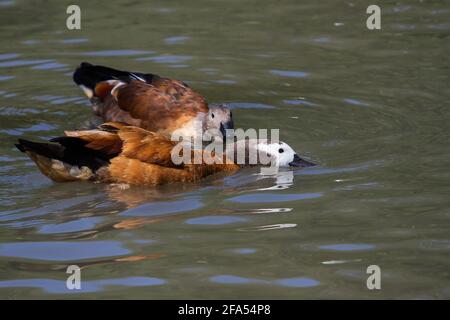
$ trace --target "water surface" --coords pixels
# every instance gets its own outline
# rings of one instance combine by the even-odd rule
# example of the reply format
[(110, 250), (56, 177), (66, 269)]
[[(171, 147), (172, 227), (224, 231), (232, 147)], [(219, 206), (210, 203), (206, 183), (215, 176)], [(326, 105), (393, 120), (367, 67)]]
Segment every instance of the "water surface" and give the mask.
[[(365, 26), (366, 12), (367, 1), (205, 1), (109, 1), (104, 5), (78, 0), (82, 10), (82, 30), (70, 31), (65, 28), (67, 2), (51, 0), (43, 6), (17, 0), (0, 2), (0, 297), (5, 298), (268, 298), (306, 299), (313, 298), (450, 298), (449, 101), (450, 5), (442, 1), (386, 1), (382, 3), (382, 31), (368, 31)], [(320, 166), (303, 170), (283, 170), (273, 176), (260, 175), (257, 169), (246, 169), (227, 177), (213, 177), (194, 185), (125, 190), (101, 184), (79, 183), (54, 184), (41, 174), (30, 160), (12, 146), (18, 137), (41, 140), (63, 134), (64, 130), (83, 127), (92, 115), (88, 101), (71, 81), (72, 71), (82, 60), (130, 70), (151, 72), (186, 81), (210, 101), (231, 105), (238, 128), (281, 128), (281, 138)], [(67, 266), (73, 264), (82, 267), (82, 291), (68, 291), (65, 286)], [(374, 263), (382, 269), (382, 290), (374, 292), (366, 289), (366, 268)]]

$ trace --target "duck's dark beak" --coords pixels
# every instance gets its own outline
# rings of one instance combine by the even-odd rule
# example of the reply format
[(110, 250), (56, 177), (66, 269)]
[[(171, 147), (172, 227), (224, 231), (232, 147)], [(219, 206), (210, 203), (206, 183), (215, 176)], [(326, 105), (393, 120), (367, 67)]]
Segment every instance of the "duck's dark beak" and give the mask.
[(289, 163), (290, 166), (297, 167), (309, 167), (317, 165), (313, 163), (308, 161), (301, 158), (296, 154), (295, 153), (293, 161)]
[[(226, 130), (229, 129), (234, 129), (234, 125), (233, 120), (230, 120), (226, 122), (221, 122), (220, 127), (220, 132), (221, 132), (224, 139), (227, 137), (227, 133)], [(228, 136), (233, 136), (230, 134), (228, 134)]]

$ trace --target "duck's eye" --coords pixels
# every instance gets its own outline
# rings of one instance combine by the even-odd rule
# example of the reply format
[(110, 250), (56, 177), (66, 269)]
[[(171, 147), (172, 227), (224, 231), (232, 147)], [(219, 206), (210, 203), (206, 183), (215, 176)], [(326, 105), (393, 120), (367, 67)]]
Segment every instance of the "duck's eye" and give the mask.
[(215, 116), (213, 112), (211, 115), (211, 118), (214, 118)]
[(280, 152), (278, 153), (283, 153), (284, 151), (283, 147), (282, 149), (281, 147), (278, 151)]

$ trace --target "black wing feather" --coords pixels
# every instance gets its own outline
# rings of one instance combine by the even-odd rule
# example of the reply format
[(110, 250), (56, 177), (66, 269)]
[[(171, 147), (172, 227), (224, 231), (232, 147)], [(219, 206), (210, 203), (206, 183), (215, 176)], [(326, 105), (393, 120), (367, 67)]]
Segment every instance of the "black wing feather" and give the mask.
[(158, 75), (152, 74), (146, 74), (138, 72), (131, 72), (118, 70), (111, 68), (103, 66), (97, 66), (86, 62), (82, 62), (78, 68), (74, 71), (73, 78), (74, 82), (78, 85), (83, 85), (94, 91), (96, 84), (103, 81), (112, 80), (120, 80), (127, 83), (133, 80), (139, 80), (141, 79), (150, 84), (154, 81), (160, 78)]
[(100, 152), (85, 147), (86, 142), (76, 137), (62, 137), (53, 139), (50, 141), (58, 143), (45, 143), (29, 141), (24, 139), (19, 139), (16, 147), (22, 152), (32, 152), (51, 159), (56, 159), (71, 165), (75, 165), (79, 167), (85, 166), (95, 171), (104, 166), (109, 164), (109, 159), (113, 156), (108, 156), (100, 153)]

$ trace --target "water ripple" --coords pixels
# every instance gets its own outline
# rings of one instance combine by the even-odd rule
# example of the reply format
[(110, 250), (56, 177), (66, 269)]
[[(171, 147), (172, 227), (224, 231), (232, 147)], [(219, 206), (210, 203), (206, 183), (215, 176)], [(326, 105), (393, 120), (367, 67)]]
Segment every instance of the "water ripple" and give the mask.
[(173, 37), (168, 37), (164, 39), (164, 42), (167, 44), (171, 45), (184, 43), (190, 39), (190, 37), (186, 36), (171, 36)]
[(49, 242), (26, 242), (4, 243), (0, 244), (0, 256), (5, 257), (11, 257), (29, 259), (51, 261), (76, 261), (97, 258), (120, 256), (126, 255), (131, 253), (130, 249), (123, 248), (122, 243), (115, 241), (90, 241), (68, 242)]
[(248, 219), (242, 217), (226, 216), (206, 216), (202, 217), (194, 218), (186, 220), (186, 224), (197, 225), (221, 225), (234, 223), (247, 221)]
[(349, 104), (357, 106), (362, 106), (366, 107), (370, 106), (370, 104), (366, 102), (360, 101), (361, 100), (346, 98), (348, 99), (344, 99), (343, 101)]
[(107, 57), (126, 56), (134, 56), (138, 55), (151, 54), (155, 52), (151, 51), (133, 50), (132, 50), (106, 50), (102, 51), (97, 51), (85, 52), (81, 54), (85, 56), (98, 57)]
[(183, 200), (175, 201), (157, 202), (149, 203), (133, 208), (124, 211), (119, 215), (124, 216), (144, 216), (148, 217), (174, 213), (185, 212), (195, 210), (200, 208), (205, 205), (198, 199), (185, 199)]
[(317, 104), (313, 103), (303, 99), (287, 99), (289, 100), (284, 100), (282, 101), (286, 104), (293, 105), (310, 106), (317, 106)]
[(75, 44), (84, 43), (89, 41), (89, 39), (85, 38), (74, 38), (70, 39), (64, 39), (59, 41), (59, 43), (66, 44)]
[(67, 222), (51, 224), (47, 224), (43, 225), (38, 228), (38, 233), (45, 234), (55, 234), (60, 233), (77, 232), (87, 230), (92, 230), (97, 224), (103, 220), (101, 217), (87, 217), (76, 220)]
[(14, 76), (4, 76), (0, 75), (0, 81), (4, 81), (8, 80), (13, 79), (16, 77)]
[(294, 194), (290, 194), (261, 193), (257, 194), (250, 194), (238, 196), (225, 200), (239, 203), (270, 203), (283, 202), (303, 200), (309, 199), (313, 199), (321, 197), (324, 193), (312, 193)]
[(226, 104), (232, 109), (274, 109), (275, 107), (271, 105), (259, 103), (241, 102), (233, 102)]
[(128, 277), (126, 278), (118, 278), (95, 280), (83, 280), (81, 284), (81, 289), (77, 290), (69, 290), (66, 285), (66, 281), (47, 279), (21, 279), (0, 281), (0, 288), (38, 288), (43, 290), (48, 293), (55, 294), (76, 294), (103, 291), (106, 286), (133, 287), (154, 286), (166, 284), (167, 281), (159, 278), (147, 277)]
[(253, 278), (249, 278), (231, 275), (217, 275), (213, 276), (208, 279), (212, 282), (224, 284), (252, 284), (275, 285), (287, 287), (305, 288), (319, 286), (320, 282), (316, 280), (311, 278), (301, 277), (280, 279), (271, 281)]
[(48, 63), (40, 64), (36, 66), (34, 66), (30, 69), (39, 70), (44, 70), (61, 69), (66, 67), (69, 65), (56, 62), (50, 62)]
[(21, 59), (23, 60), (14, 60), (2, 62), (0, 63), (0, 67), (13, 67), (24, 66), (41, 64), (48, 63), (52, 62), (54, 60), (48, 60), (50, 59), (44, 60), (27, 60)]
[(300, 277), (298, 278), (290, 278), (277, 280), (272, 283), (277, 284), (282, 286), (291, 287), (303, 288), (319, 286), (320, 282), (314, 279), (308, 278)]
[(238, 254), (244, 254), (244, 255), (256, 253), (257, 251), (256, 249), (250, 248), (239, 248), (230, 250), (232, 252)]
[(138, 58), (135, 60), (140, 61), (150, 61), (158, 63), (169, 64), (175, 64), (184, 62), (188, 61), (192, 59), (192, 56), (180, 55), (163, 55), (159, 56), (151, 57)]
[(296, 78), (304, 78), (309, 76), (310, 75), (308, 72), (300, 71), (279, 70), (278, 70), (270, 70), (270, 73), (276, 75), (285, 77)]
[(367, 250), (371, 250), (375, 248), (375, 246), (370, 244), (355, 244), (349, 243), (351, 244), (340, 244), (322, 245), (318, 246), (318, 248), (323, 250), (338, 251), (354, 251)]
[(5, 60), (12, 59), (16, 58), (20, 56), (20, 54), (14, 53), (6, 53), (4, 54), (0, 54), (0, 60)]
[(293, 223), (284, 223), (282, 224), (276, 224), (259, 226), (246, 228), (240, 228), (239, 231), (253, 232), (254, 231), (261, 231), (276, 230), (280, 229), (293, 228), (297, 227), (297, 224)]

